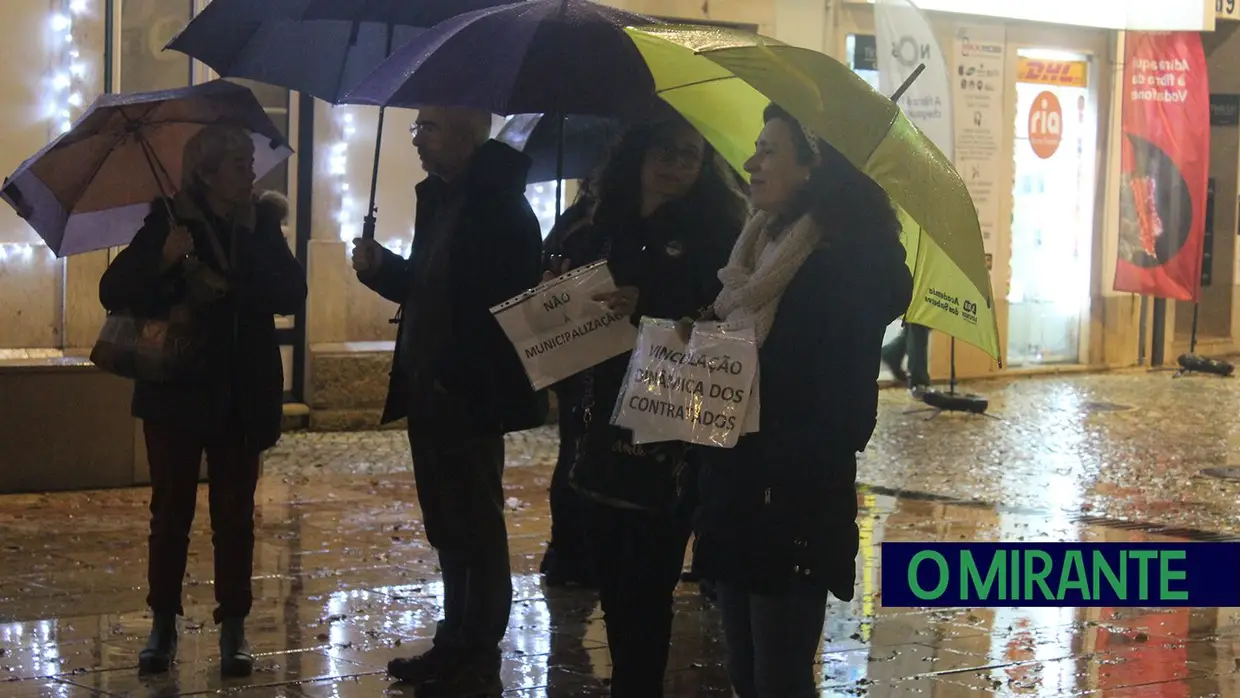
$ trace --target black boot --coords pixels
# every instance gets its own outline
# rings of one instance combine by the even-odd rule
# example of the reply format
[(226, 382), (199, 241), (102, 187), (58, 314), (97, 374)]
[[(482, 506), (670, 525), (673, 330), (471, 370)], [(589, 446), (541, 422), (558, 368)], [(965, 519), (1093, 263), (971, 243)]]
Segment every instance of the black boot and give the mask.
[(145, 647), (141, 651), (139, 657), (139, 674), (158, 674), (167, 672), (175, 660), (177, 651), (177, 618), (175, 614), (156, 614), (153, 619), (152, 628)]
[(226, 677), (244, 678), (250, 676), (253, 670), (254, 659), (245, 637), (244, 618), (225, 618), (221, 624), (220, 631), (221, 674)]

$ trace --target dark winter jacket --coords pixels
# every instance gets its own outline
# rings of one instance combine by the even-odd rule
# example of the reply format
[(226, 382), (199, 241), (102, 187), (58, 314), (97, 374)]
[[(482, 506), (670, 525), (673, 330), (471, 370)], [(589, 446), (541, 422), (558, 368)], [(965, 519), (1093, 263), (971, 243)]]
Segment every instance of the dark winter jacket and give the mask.
[[(450, 242), (448, 279), (450, 340), (439, 345), (430, 362), (429, 378), (462, 403), (472, 427), (485, 431), (517, 432), (540, 426), (546, 421), (547, 395), (534, 392), (515, 349), (491, 314), (489, 309), (540, 283), (542, 229), (523, 192), (531, 158), (498, 141), (489, 141), (478, 150), (459, 183), (463, 203)], [(387, 251), (378, 272), (358, 279), (385, 298), (401, 305), (416, 303), (415, 265), (395, 254)], [(401, 365), (403, 330), (397, 345), (383, 423), (407, 417), (413, 396), (413, 382)], [(448, 184), (431, 176), (416, 187), (417, 203), (415, 231), (431, 225), (446, 198)], [(410, 260), (426, 252), (415, 232)]]
[(856, 454), (865, 448), (876, 425), (878, 399), (877, 382), (884, 331), (889, 324), (905, 312), (911, 300), (912, 280), (899, 242), (870, 243), (862, 233), (812, 253), (783, 294), (771, 332), (759, 351), (760, 432), (743, 437), (734, 450), (704, 449), (701, 453), (700, 504), (696, 525), (695, 570), (705, 578), (732, 583), (757, 593), (778, 594), (798, 587), (852, 599), (859, 539), (856, 523)]
[[(713, 302), (721, 288), (717, 272), (725, 265), (743, 224), (740, 210), (705, 210), (684, 200), (663, 206), (647, 219), (623, 223), (589, 218), (590, 201), (581, 202), (566, 211), (558, 227), (548, 238), (545, 255), (550, 269), (552, 258), (567, 259), (573, 269), (602, 259), (609, 240), (608, 264), (617, 286), (635, 286), (640, 290), (635, 324), (644, 316), (674, 320), (698, 316)], [(627, 371), (630, 356), (627, 352), (594, 368), (594, 413), (610, 415)], [(582, 430), (584, 376), (577, 376), (555, 386), (561, 411), (561, 438), (576, 438)], [(651, 482), (650, 488), (662, 488), (665, 484)], [(581, 467), (589, 467), (588, 459), (582, 458)], [(599, 492), (608, 499), (616, 493)]]
[(179, 223), (191, 231), (198, 260), (217, 271), (224, 271), (207, 236), (207, 226), (212, 226), (223, 249), (233, 258), (229, 295), (199, 310), (196, 314), (209, 349), (207, 371), (202, 379), (181, 383), (156, 383), (136, 381), (132, 407), (134, 417), (180, 431), (206, 433), (223, 428), (242, 428), (248, 447), (261, 452), (279, 441), (285, 380), (273, 316), (300, 313), (307, 294), (305, 273), (286, 242), (281, 226), (288, 213), (288, 203), (278, 194), (268, 193), (256, 202), (253, 230), (234, 226), (209, 214), (204, 202), (184, 193), (175, 201), (155, 201), (145, 222), (129, 246), (116, 257), (100, 281), (100, 301), (108, 311), (143, 310), (159, 315), (186, 298), (187, 288), (182, 263), (163, 273), (159, 271), (163, 247), (169, 232), (168, 207), (173, 207)]

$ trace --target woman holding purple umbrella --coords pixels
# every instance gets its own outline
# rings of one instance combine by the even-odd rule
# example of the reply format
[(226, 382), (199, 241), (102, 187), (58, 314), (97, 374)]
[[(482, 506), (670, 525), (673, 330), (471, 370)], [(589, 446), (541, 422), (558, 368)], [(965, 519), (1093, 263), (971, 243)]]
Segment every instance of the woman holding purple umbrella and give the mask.
[(244, 130), (212, 125), (197, 133), (184, 147), (181, 190), (171, 199), (158, 200), (130, 245), (117, 256), (100, 282), (100, 301), (110, 312), (139, 311), (158, 317), (175, 306), (187, 307), (206, 350), (205, 368), (195, 379), (177, 382), (136, 381), (132, 414), (143, 421), (152, 485), (148, 573), (148, 602), (154, 617), (152, 631), (139, 659), (140, 673), (163, 673), (176, 660), (178, 615), (182, 613), (182, 590), (202, 456), (206, 454), (210, 485), (209, 500), (215, 558), (215, 620), (220, 626), (221, 672), (226, 676), (249, 676), (254, 662), (245, 637), (244, 622), (251, 610), (255, 496), (261, 453), (280, 439), (284, 378), (273, 315), (297, 313), (308, 294), (304, 271), (287, 246), (281, 227), (289, 207), (279, 194), (254, 195), (254, 143)]

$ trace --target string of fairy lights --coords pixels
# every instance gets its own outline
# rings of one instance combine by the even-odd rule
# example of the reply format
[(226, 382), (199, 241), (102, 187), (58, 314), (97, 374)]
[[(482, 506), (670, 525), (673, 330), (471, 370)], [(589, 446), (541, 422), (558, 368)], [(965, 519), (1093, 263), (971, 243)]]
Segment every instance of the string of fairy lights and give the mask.
[[(60, 0), (48, 14), (45, 25), (45, 46), (48, 58), (49, 70), (43, 79), (42, 90), (41, 119), (47, 124), (47, 140), (52, 140), (69, 131), (87, 104), (86, 93), (91, 91), (91, 66), (84, 57), (75, 30), (83, 20), (92, 16), (95, 4), (90, 0)], [(33, 262), (40, 250), (53, 260), (55, 255), (45, 243), (40, 242), (0, 243), (0, 262)]]

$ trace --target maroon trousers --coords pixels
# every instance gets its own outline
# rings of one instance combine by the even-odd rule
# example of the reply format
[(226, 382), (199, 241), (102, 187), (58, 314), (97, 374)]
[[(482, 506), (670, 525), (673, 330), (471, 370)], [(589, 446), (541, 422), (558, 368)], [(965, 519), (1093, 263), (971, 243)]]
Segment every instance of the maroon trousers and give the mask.
[(194, 520), (199, 471), (203, 453), (208, 457), (209, 504), (214, 552), (214, 587), (217, 606), (214, 616), (217, 623), (228, 617), (246, 617), (252, 606), (251, 584), (254, 544), (254, 502), (259, 466), (259, 453), (246, 449), (241, 429), (229, 429), (223, 434), (211, 436), (175, 429), (149, 421), (143, 424), (152, 484), (148, 577), (149, 588), (148, 605), (155, 614), (182, 614), (182, 583), (186, 570), (190, 531)]

